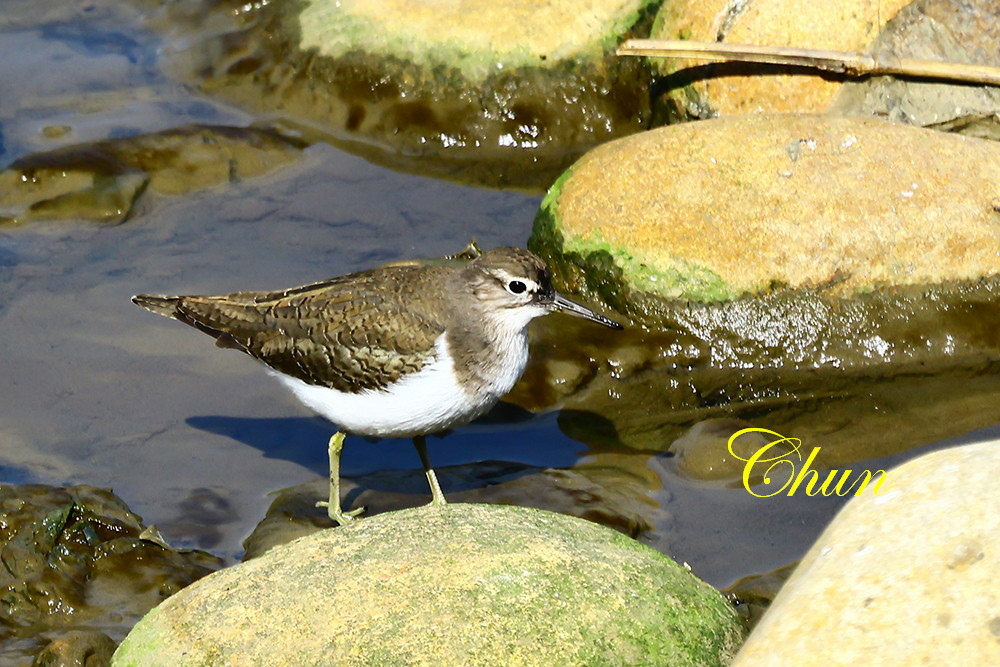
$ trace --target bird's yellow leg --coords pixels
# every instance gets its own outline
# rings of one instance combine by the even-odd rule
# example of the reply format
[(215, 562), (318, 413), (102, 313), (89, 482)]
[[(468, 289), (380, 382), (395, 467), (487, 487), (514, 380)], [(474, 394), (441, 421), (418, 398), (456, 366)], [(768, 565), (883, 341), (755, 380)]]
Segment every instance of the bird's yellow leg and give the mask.
[(343, 447), (345, 433), (337, 432), (329, 439), (328, 448), (330, 467), (330, 474), (329, 479), (330, 485), (329, 500), (317, 502), (317, 507), (326, 507), (329, 518), (342, 526), (353, 520), (364, 511), (364, 507), (346, 512), (342, 512), (340, 498), (340, 457)]
[(432, 493), (432, 500), (430, 504), (435, 505), (441, 505), (448, 504), (442, 492), (434, 470), (431, 468), (428, 455), (426, 449), (426, 442), (424, 436), (417, 436), (413, 438), (413, 442), (418, 452)]

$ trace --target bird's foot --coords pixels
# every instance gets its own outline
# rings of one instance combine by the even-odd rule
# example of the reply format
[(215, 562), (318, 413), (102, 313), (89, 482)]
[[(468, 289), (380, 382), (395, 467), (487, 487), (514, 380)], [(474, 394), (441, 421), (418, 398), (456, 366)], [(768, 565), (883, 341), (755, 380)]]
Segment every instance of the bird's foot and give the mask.
[(329, 518), (341, 526), (355, 520), (365, 511), (365, 507), (361, 507), (346, 512), (342, 511), (339, 503), (331, 503), (327, 501), (320, 501), (316, 503), (316, 507), (326, 507)]

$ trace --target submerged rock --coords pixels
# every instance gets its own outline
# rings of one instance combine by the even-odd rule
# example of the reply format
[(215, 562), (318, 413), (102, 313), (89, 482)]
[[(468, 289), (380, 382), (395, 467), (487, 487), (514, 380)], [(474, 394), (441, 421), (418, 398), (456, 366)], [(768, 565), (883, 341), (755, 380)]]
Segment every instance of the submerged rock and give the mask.
[(216, 126), (187, 126), (160, 132), (75, 145), (22, 157), (0, 172), (0, 224), (13, 224), (36, 220), (82, 220), (115, 224), (127, 220), (140, 196), (147, 189), (160, 194), (178, 194), (206, 189), (236, 180), (261, 175), (296, 160), (304, 143), (269, 129)]
[(851, 501), (836, 517), (785, 584), (735, 660), (734, 665), (852, 665), (884, 660), (897, 664), (997, 664), (1000, 659), (1000, 594), (995, 577), (1000, 568), (1000, 492), (995, 481), (1000, 477), (1000, 442), (992, 441), (932, 453), (888, 471), (886, 492), (878, 496), (868, 493)]
[(55, 639), (38, 654), (32, 663), (32, 667), (104, 667), (109, 664), (117, 644), (105, 634), (91, 631), (72, 631), (62, 635)]
[(729, 599), (737, 603), (737, 610), (748, 630), (752, 630), (770, 607), (775, 597), (800, 563), (796, 561), (768, 572), (749, 575), (742, 577), (723, 591)]
[[(546, 352), (533, 354), (522, 380), (505, 399), (533, 411), (560, 409), (559, 426), (568, 436), (590, 445), (594, 467), (619, 467), (623, 463), (613, 455), (624, 446), (628, 451), (675, 452), (678, 474), (716, 486), (739, 486), (737, 465), (726, 449), (725, 421), (734, 420), (801, 439), (803, 445), (821, 447), (815, 467), (840, 468), (948, 439), (1000, 423), (1000, 357), (994, 355), (977, 361), (945, 358), (925, 365), (888, 365), (839, 371), (836, 366), (817, 369), (806, 367), (766, 368), (714, 365), (710, 354), (690, 354), (698, 343), (682, 332), (656, 331), (648, 327), (630, 327), (616, 339), (589, 340), (584, 326), (552, 317), (535, 324), (536, 345)], [(701, 422), (719, 420), (720, 430), (714, 443), (711, 430), (692, 438), (684, 437)], [(989, 342), (997, 318), (986, 313), (983, 332)], [(756, 438), (751, 434), (737, 444), (751, 446)], [(710, 339), (700, 343), (708, 349)]]
[(451, 504), (389, 513), (305, 537), (203, 580), (156, 608), (134, 628), (115, 654), (113, 665), (179, 665), (218, 662), (248, 664), (388, 664), (597, 664), (726, 665), (742, 637), (734, 611), (719, 593), (668, 558), (616, 532), (579, 519), (525, 508)]
[[(52, 487), (40, 485), (0, 485), (0, 632), (0, 641), (5, 647), (5, 659), (33, 656), (49, 638), (61, 639), (45, 651), (43, 664), (62, 664), (58, 660), (75, 654), (106, 650), (109, 640), (102, 632), (118, 640), (140, 616), (167, 597), (222, 565), (219, 559), (204, 552), (174, 550), (145, 533), (140, 519), (109, 491), (88, 486)], [(89, 632), (74, 634), (76, 628)]]
[(270, 3), (212, 2), (192, 1), (167, 5), (152, 22), (168, 34), (166, 50), (174, 72), (210, 93), (250, 108), (318, 125), (331, 133), (330, 142), (389, 166), (490, 184), (543, 187), (584, 150), (607, 139), (644, 129), (649, 117), (648, 70), (641, 60), (617, 58), (614, 46), (634, 30), (648, 29), (652, 0), (594, 0), (588, 3), (517, 0), (489, 3), (467, 0), (443, 3), (432, 0), (318, 0)]
[[(756, 451), (778, 438), (765, 436), (760, 432), (752, 432), (737, 438), (732, 437), (742, 430), (754, 427), (750, 423), (737, 420), (716, 418), (698, 422), (671, 444), (670, 450), (677, 458), (677, 470), (687, 477), (734, 487), (742, 485), (742, 476), (747, 461)], [(770, 451), (772, 456), (784, 455), (790, 448), (777, 446)], [(769, 475), (781, 478), (780, 471), (769, 470)], [(733, 452), (729, 451), (731, 439)]]

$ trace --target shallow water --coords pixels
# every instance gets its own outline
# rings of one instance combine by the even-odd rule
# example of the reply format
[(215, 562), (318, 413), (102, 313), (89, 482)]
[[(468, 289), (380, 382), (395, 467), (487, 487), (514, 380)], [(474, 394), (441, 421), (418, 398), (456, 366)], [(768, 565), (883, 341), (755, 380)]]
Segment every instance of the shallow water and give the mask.
[[(130, 221), (112, 228), (73, 223), (38, 223), (0, 230), (0, 340), (5, 341), (0, 368), (0, 482), (85, 483), (110, 487), (176, 545), (203, 547), (232, 560), (240, 556), (242, 541), (266, 512), (270, 492), (324, 476), (330, 425), (313, 416), (254, 363), (237, 352), (217, 350), (207, 336), (136, 308), (128, 299), (135, 293), (211, 293), (289, 287), (403, 258), (440, 256), (460, 250), (474, 236), (482, 246), (525, 245), (540, 197), (475, 188), (391, 171), (320, 143), (306, 150), (300, 162), (264, 177), (181, 197), (147, 197)], [(33, 27), (28, 4), (12, 3), (26, 18), (8, 14), (0, 27), (0, 167), (27, 153), (85, 140), (153, 131), (194, 122), (244, 125), (256, 119), (249, 114), (185, 90), (158, 71), (156, 38), (141, 31), (112, 3), (66, 4), (46, 27)], [(573, 439), (561, 431), (559, 413), (533, 415), (508, 407), (429, 444), (436, 467), (499, 459), (537, 466), (601, 468), (607, 480), (644, 476), (654, 529), (643, 538), (723, 587), (741, 576), (781, 566), (801, 556), (842, 500), (823, 498), (763, 505), (744, 491), (683, 479), (663, 455), (631, 451), (609, 456), (606, 443), (591, 451), (576, 427)], [(418, 457), (409, 443), (348, 438), (342, 472), (350, 476), (391, 469), (419, 469)], [(946, 435), (972, 441), (1000, 435), (1000, 425), (967, 436), (955, 431)], [(66, 136), (46, 138), (43, 127), (69, 125)], [(989, 425), (966, 417), (955, 423)]]
[[(143, 312), (128, 301), (135, 292), (221, 293), (237, 290), (288, 287), (407, 257), (440, 256), (461, 249), (473, 236), (484, 246), (524, 244), (539, 199), (515, 193), (498, 193), (409, 175), (400, 175), (321, 144), (306, 151), (300, 163), (267, 178), (185, 197), (147, 201), (138, 215), (120, 227), (41, 223), (0, 230), (0, 337), (5, 341), (0, 401), (4, 405), (0, 462), (4, 481), (78, 482), (114, 487), (146, 521), (159, 524), (170, 538), (237, 556), (241, 540), (264, 513), (267, 492), (323, 474), (329, 427), (309, 413), (253, 362), (236, 353), (215, 350), (211, 340), (183, 326)], [(188, 95), (149, 68), (154, 44), (141, 45), (139, 33), (115, 40), (94, 25), (91, 31), (41, 28), (0, 34), (4, 87), (0, 109), (6, 162), (54, 143), (40, 137), (41, 127), (58, 124), (72, 125), (71, 137), (65, 142), (133, 133), (193, 122), (246, 123), (250, 118), (235, 110)], [(409, 443), (369, 444), (362, 440), (347, 443), (344, 474), (358, 474), (385, 467), (420, 465)], [(471, 426), (464, 434), (449, 439), (447, 448), (432, 445), (435, 464), (453, 461), (451, 440), (467, 437), (482, 452), (472, 456), (501, 457), (506, 439), (501, 426)], [(571, 465), (578, 448), (565, 438), (535, 464)], [(553, 416), (532, 419), (537, 431), (558, 438)], [(190, 509), (208, 498), (225, 512)], [(17, 70), (54, 71), (56, 82)], [(95, 108), (80, 110), (79, 100), (95, 98)], [(95, 90), (103, 89), (107, 99), (97, 100)]]

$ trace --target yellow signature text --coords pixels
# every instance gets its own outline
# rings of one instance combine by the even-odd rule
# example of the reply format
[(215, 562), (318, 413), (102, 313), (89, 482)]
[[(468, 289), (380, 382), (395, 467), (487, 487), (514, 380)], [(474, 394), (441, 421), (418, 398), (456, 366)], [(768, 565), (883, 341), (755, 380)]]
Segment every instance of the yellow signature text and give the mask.
[[(776, 432), (762, 428), (746, 428), (732, 434), (728, 441), (728, 450), (731, 455), (745, 463), (742, 474), (743, 487), (751, 494), (760, 498), (773, 497), (787, 491), (787, 496), (793, 496), (801, 489), (809, 496), (846, 496), (858, 485), (853, 495), (860, 495), (874, 478), (872, 492), (879, 496), (885, 492), (886, 472), (882, 469), (873, 473), (866, 469), (855, 476), (853, 471), (832, 469), (826, 472), (826, 478), (821, 480), (821, 473), (811, 468), (822, 447), (813, 447), (803, 462), (802, 444), (799, 438), (786, 437)], [(759, 433), (774, 439), (755, 451), (748, 459), (734, 452), (734, 443), (739, 437), (751, 433)], [(754, 476), (759, 478), (761, 474), (764, 486), (776, 485), (779, 479), (786, 479), (779, 489), (762, 493), (754, 490), (751, 483)], [(796, 459), (802, 466), (796, 469)]]

